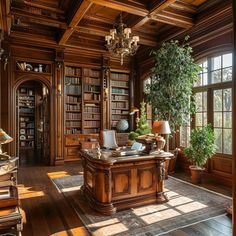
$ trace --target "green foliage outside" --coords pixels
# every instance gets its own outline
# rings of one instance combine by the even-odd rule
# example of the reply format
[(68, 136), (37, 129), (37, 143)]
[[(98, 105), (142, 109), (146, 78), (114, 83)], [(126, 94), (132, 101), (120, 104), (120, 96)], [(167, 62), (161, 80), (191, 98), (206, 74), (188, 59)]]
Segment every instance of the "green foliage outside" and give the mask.
[(190, 146), (184, 149), (184, 153), (194, 165), (195, 165), (202, 168), (209, 158), (214, 154), (216, 149), (216, 145), (214, 143), (215, 138), (214, 135), (213, 129), (211, 124), (207, 124), (201, 128), (196, 128), (191, 130), (190, 141)]
[(155, 61), (155, 65), (152, 70), (151, 84), (146, 85), (146, 97), (148, 102), (152, 105), (155, 117), (157, 120), (168, 120), (172, 131), (175, 131), (176, 127), (187, 123), (189, 115), (195, 112), (195, 101), (192, 90), (194, 82), (196, 82), (201, 68), (198, 64), (195, 64), (191, 54), (193, 49), (187, 44), (180, 45), (178, 41), (173, 41), (163, 43), (161, 48), (153, 52)]
[(141, 135), (149, 134), (151, 131), (151, 130), (147, 122), (147, 117), (145, 109), (146, 104), (144, 101), (139, 104), (141, 105), (140, 112), (140, 117), (138, 121), (136, 130), (135, 131), (131, 131), (128, 136), (128, 137), (130, 140), (134, 140), (136, 138)]

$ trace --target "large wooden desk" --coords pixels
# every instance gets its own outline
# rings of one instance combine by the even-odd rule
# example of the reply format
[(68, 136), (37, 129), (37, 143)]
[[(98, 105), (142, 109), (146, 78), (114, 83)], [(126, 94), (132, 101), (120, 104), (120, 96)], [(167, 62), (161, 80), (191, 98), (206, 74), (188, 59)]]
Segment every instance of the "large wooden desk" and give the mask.
[(116, 157), (112, 157), (110, 151), (102, 152), (102, 156), (98, 156), (96, 151), (89, 150), (87, 151), (81, 151), (82, 160), (84, 172), (84, 184), (81, 189), (91, 207), (101, 213), (106, 215), (110, 215), (114, 213), (118, 210), (154, 203), (162, 203), (168, 201), (168, 200), (163, 191), (164, 187), (165, 171), (164, 164), (165, 160), (173, 156), (173, 154), (165, 152), (160, 154), (152, 155), (144, 155)]

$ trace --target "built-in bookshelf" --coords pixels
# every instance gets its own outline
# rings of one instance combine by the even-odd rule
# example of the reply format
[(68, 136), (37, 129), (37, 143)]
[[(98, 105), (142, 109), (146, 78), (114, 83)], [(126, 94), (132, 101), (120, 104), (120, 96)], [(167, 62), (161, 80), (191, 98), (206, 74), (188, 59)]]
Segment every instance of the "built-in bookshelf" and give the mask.
[(110, 107), (111, 105), (111, 128), (115, 130), (117, 122), (122, 119), (129, 120), (130, 105), (129, 102), (129, 74), (127, 73), (115, 72), (111, 72), (110, 76), (111, 98)]
[(86, 134), (98, 133), (100, 132), (101, 122), (101, 71), (96, 69), (84, 68), (83, 71), (83, 100), (84, 104), (83, 119), (83, 133)]
[(19, 88), (18, 93), (18, 101), (19, 121), (19, 134), (18, 132), (19, 138), (19, 149), (20, 151), (26, 149), (34, 149), (35, 147), (35, 90), (34, 88), (24, 87), (23, 86)]
[(81, 98), (82, 90), (82, 68), (78, 67), (66, 66), (65, 69), (64, 87), (65, 97), (65, 134), (78, 134), (82, 133), (82, 109), (81, 111), (82, 103), (82, 96)]

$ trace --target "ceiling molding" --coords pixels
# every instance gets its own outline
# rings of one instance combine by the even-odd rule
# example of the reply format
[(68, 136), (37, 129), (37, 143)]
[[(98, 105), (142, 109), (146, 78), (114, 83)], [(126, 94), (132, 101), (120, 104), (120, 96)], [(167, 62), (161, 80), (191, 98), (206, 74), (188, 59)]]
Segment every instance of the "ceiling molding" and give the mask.
[(76, 11), (74, 15), (70, 20), (69, 25), (68, 23), (68, 28), (64, 31), (62, 35), (58, 41), (59, 45), (64, 45), (69, 38), (73, 33), (74, 31), (74, 27), (76, 27), (81, 20), (85, 14), (89, 9), (92, 5), (91, 1), (87, 0), (83, 0), (82, 2)]

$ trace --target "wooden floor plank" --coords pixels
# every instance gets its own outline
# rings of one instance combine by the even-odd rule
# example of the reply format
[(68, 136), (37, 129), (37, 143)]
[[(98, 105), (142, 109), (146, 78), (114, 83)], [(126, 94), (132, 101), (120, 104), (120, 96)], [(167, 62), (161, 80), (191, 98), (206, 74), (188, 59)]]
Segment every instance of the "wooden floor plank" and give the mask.
[[(20, 167), (19, 170), (18, 180), (19, 186), (19, 192), (21, 200), (21, 205), (25, 215), (24, 222), (23, 236), (45, 236), (49, 235), (62, 236), (66, 235), (73, 236), (88, 236), (89, 234), (75, 211), (61, 193), (59, 193), (49, 178), (56, 178), (66, 176), (75, 175), (81, 172), (82, 168), (80, 164), (74, 164), (70, 165), (51, 167), (36, 166), (34, 167)], [(167, 233), (165, 236), (173, 236), (202, 235), (206, 236), (225, 235), (231, 236), (230, 232), (232, 232), (232, 222), (230, 218), (226, 216), (222, 216), (216, 218)], [(222, 193), (231, 192), (223, 187), (222, 191), (219, 186), (215, 186), (205, 183), (203, 187), (208, 187)]]

